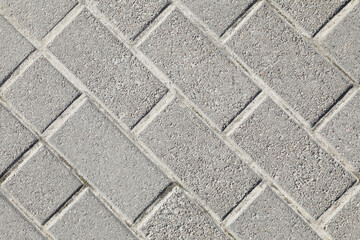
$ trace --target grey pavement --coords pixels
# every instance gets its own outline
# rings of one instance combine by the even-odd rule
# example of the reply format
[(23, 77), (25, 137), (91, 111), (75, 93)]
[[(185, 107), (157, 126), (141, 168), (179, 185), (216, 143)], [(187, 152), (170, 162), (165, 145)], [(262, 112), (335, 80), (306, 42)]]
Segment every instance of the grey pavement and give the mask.
[(0, 0), (0, 240), (62, 239), (66, 240), (111, 239), (129, 240), (140, 239), (230, 239), (235, 240), (260, 239), (291, 239), (360, 240), (360, 0), (320, 0), (316, 1), (294, 0), (143, 0), (129, 1), (107, 0)]

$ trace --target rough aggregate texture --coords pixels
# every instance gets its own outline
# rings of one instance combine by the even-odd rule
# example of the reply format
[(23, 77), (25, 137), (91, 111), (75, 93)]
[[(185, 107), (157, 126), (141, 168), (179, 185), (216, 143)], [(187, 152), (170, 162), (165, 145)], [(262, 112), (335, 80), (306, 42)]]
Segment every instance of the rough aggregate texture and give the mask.
[[(62, 162), (47, 149), (42, 147), (20, 167), (19, 171), (5, 181), (3, 186), (25, 207), (36, 217), (39, 222), (45, 222), (61, 205), (68, 198), (81, 186), (81, 182), (64, 166)], [(47, 169), (47, 171), (43, 171), (43, 169)]]
[(230, 225), (230, 228), (234, 231), (243, 239), (310, 239), (320, 239), (312, 229), (284, 202), (273, 192), (267, 187), (261, 194), (247, 209), (247, 210), (238, 217), (235, 222)]
[(130, 239), (291, 239), (360, 240), (359, 224), (360, 140), (360, 42), (359, 0), (261, 0), (37, 0), (0, 0), (0, 240), (67, 239)]
[(39, 131), (43, 131), (63, 112), (79, 94), (79, 92), (48, 62), (42, 58), (35, 63), (4, 92), (4, 97), (28, 119), (33, 124), (37, 127)]

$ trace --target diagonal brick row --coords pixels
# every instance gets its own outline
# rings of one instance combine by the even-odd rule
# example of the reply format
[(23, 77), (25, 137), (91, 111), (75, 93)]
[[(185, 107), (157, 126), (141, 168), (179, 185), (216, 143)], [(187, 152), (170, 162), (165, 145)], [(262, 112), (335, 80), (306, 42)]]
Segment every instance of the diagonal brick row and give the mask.
[[(5, 224), (0, 230), (0, 238), (103, 239), (169, 239), (285, 239), (356, 239), (360, 236), (356, 227), (359, 184), (359, 128), (358, 44), (360, 29), (358, 18), (359, 1), (334, 1), (326, 8), (323, 1), (309, 3), (281, 1), (139, 1), (135, 3), (112, 1), (59, 1), (52, 5), (41, 2), (1, 0), (0, 23), (1, 40), (0, 77), (0, 173), (2, 218)], [(81, 6), (64, 28), (54, 29), (77, 3)], [(269, 97), (255, 109), (248, 110), (261, 91)], [(260, 182), (268, 187), (251, 199), (247, 198)], [(140, 121), (145, 129), (136, 136), (132, 130)], [(45, 39), (50, 30), (54, 37), (47, 47)], [(222, 132), (226, 127), (234, 127), (229, 136)], [(229, 37), (224, 45), (219, 38), (226, 33)], [(249, 111), (245, 119), (238, 119), (239, 113)], [(325, 37), (315, 41), (307, 38), (318, 35)], [(323, 224), (318, 218), (332, 215)], [(161, 104), (161, 111), (151, 112), (154, 107)], [(164, 98), (173, 93), (175, 98)], [(165, 9), (169, 14), (160, 16)]]

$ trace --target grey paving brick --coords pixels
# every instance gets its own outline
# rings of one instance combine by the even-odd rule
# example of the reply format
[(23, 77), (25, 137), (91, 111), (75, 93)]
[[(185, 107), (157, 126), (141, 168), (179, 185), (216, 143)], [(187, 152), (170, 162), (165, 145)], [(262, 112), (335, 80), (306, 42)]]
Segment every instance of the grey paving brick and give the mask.
[(209, 128), (188, 109), (182, 106), (178, 99), (166, 108), (140, 135), (140, 139), (144, 141), (164, 163), (166, 163), (174, 172), (180, 178), (196, 193), (221, 217), (222, 217), (232, 208), (259, 182), (259, 178), (245, 165), (242, 162)]
[(222, 51), (216, 48), (215, 44), (205, 37), (200, 30), (194, 26), (176, 9), (149, 37), (140, 47), (143, 52), (150, 57), (161, 70), (168, 75), (171, 80), (181, 88), (183, 92), (222, 128), (231, 121), (259, 91), (257, 87), (243, 74), (241, 69), (235, 66)]
[(360, 193), (353, 197), (349, 203), (345, 205), (343, 209), (332, 218), (330, 222), (326, 228), (326, 230), (330, 232), (334, 239), (338, 239), (355, 240), (360, 239), (360, 230), (359, 226), (360, 220)]
[(325, 37), (323, 45), (326, 50), (333, 56), (339, 65), (351, 75), (354, 79), (360, 83), (360, 4), (357, 4), (349, 14)]
[(106, 206), (102, 203), (87, 189), (81, 196), (59, 220), (50, 228), (50, 232), (59, 240), (64, 239), (115, 239), (133, 240), (137, 239), (125, 225), (120, 222)]
[(1, 221), (0, 228), (0, 238), (3, 239), (19, 240), (46, 239), (35, 227), (0, 193), (0, 217)]
[(127, 48), (85, 9), (54, 41), (50, 46), (50, 50), (71, 70), (79, 77), (81, 81), (125, 123), (131, 127), (155, 105), (166, 92), (167, 90), (140, 62)]
[(68, 119), (62, 127), (51, 137), (50, 142), (56, 146), (66, 157), (68, 161), (72, 163), (74, 167), (80, 171), (87, 180), (96, 186), (119, 208), (133, 220), (137, 217), (170, 182), (139, 150), (139, 149), (124, 136), (117, 127), (110, 122), (92, 103), (86, 101), (74, 115)]
[(270, 100), (266, 100), (245, 123), (238, 128), (232, 136), (237, 143), (241, 147), (272, 177), (301, 205), (311, 214), (317, 218), (328, 208), (332, 205), (337, 198), (355, 182), (355, 179), (340, 166), (331, 156), (318, 146), (310, 136), (299, 126), (295, 123), (277, 106)]
[(36, 37), (40, 39), (46, 35), (77, 3), (77, 0), (63, 0), (59, 1), (55, 0), (50, 1), (44, 0), (39, 0), (35, 1), (29, 0), (0, 0), (0, 3), (4, 4), (7, 8), (9, 13), (13, 16), (25, 26)]
[(42, 58), (38, 60), (21, 76), (3, 93), (4, 97), (28, 119), (33, 124), (41, 131), (45, 130), (48, 125), (57, 118), (60, 113), (73, 101), (75, 97), (79, 95), (78, 91), (46, 60)]
[(235, 222), (230, 225), (230, 229), (234, 231), (241, 239), (291, 239), (295, 240), (300, 239), (321, 239), (298, 215), (269, 188), (266, 188), (262, 194), (239, 216)]
[(344, 4), (349, 1), (345, 0), (333, 0), (329, 1), (325, 0), (310, 1), (294, 0), (273, 0), (282, 8), (286, 11), (306, 30), (312, 35), (316, 33), (330, 18), (332, 18), (342, 6)]
[(325, 127), (321, 130), (321, 134), (325, 136), (328, 140), (340, 153), (357, 167), (360, 173), (360, 93), (357, 93), (351, 101), (347, 103), (343, 109), (337, 114), (333, 117), (331, 121), (326, 124)]
[(36, 137), (27, 129), (7, 110), (0, 104), (0, 158), (0, 175), (2, 175), (7, 168), (22, 154), (36, 141)]
[(143, 226), (142, 229), (148, 239), (215, 239), (229, 239), (215, 224), (197, 204), (193, 202), (184, 194), (180, 188), (176, 187), (171, 194), (171, 195), (166, 201)]
[(5, 81), (9, 74), (11, 74), (17, 67), (35, 48), (24, 38), (20, 34), (10, 23), (6, 21), (4, 17), (0, 15), (0, 75), (0, 86)]
[(266, 4), (256, 12), (230, 40), (228, 44), (261, 78), (310, 123), (314, 123), (325, 111), (331, 107), (350, 85), (341, 73), (335, 69), (332, 65), (321, 57), (317, 51), (308, 44), (306, 40), (289, 25), (276, 13)]
[(13, 175), (11, 177), (7, 178), (3, 185), (10, 193), (15, 198), (30, 212), (35, 216), (40, 223), (44, 222), (78, 189), (82, 186), (81, 181), (74, 176), (63, 164), (60, 160), (56, 157), (46, 148), (42, 147)]
[(203, 21), (213, 29), (217, 35), (221, 35), (229, 27), (242, 15), (243, 15), (247, 8), (251, 6), (254, 1), (252, 0), (242, 0), (238, 1), (228, 0), (200, 0), (196, 1), (190, 0), (183, 0), (183, 3), (189, 7), (195, 14), (201, 17)]
[(128, 1), (106, 0), (94, 0), (98, 3), (97, 8), (107, 16), (128, 38), (132, 39), (138, 35), (141, 31), (145, 29), (152, 20), (156, 18), (161, 11), (169, 4), (169, 0), (146, 0)]

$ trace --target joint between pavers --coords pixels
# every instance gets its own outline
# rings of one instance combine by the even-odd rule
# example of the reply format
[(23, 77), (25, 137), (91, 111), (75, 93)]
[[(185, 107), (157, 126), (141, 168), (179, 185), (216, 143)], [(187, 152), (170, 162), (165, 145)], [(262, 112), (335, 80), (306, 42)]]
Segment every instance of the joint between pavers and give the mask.
[(311, 36), (314, 38), (321, 41), (341, 20), (349, 13), (356, 4), (352, 4), (358, 1), (356, 0), (355, 0), (351, 3), (352, 0), (348, 0), (345, 2), (340, 6), (338, 8), (328, 20), (320, 26), (320, 28)]
[(313, 130), (317, 132), (320, 132), (332, 118), (338, 114), (353, 98), (359, 91), (359, 86), (353, 86), (347, 91), (346, 91), (344, 96), (340, 99), (339, 100), (336, 105), (335, 105), (331, 108), (329, 110), (313, 127)]
[(23, 207), (21, 203), (9, 193), (6, 189), (2, 188), (0, 188), (0, 193), (7, 198), (10, 203), (21, 213), (23, 217), (33, 225), (38, 231), (42, 233), (42, 235), (47, 237), (48, 239), (55, 240), (54, 236), (42, 226), (40, 222), (35, 218), (32, 215), (27, 209)]
[(133, 45), (137, 47), (148, 38), (149, 35), (159, 26), (163, 23), (176, 7), (170, 2), (160, 10), (160, 13), (151, 20), (139, 33), (132, 38), (133, 44)]
[(223, 44), (225, 44), (241, 27), (256, 13), (261, 6), (263, 6), (265, 0), (255, 0), (248, 7), (242, 15), (241, 15), (229, 26), (227, 28), (221, 35), (219, 41)]
[(260, 183), (255, 186), (234, 208), (231, 212), (230, 211), (224, 219), (223, 219), (222, 223), (225, 227), (229, 227), (249, 206), (258, 198), (268, 185), (265, 180), (261, 180)]
[(84, 8), (84, 4), (82, 2), (78, 2), (61, 20), (59, 20), (55, 26), (41, 39), (41, 45), (45, 47), (57, 37), (67, 26), (71, 24), (71, 23), (78, 15)]
[(360, 181), (358, 180), (352, 187), (339, 198), (337, 202), (330, 207), (327, 211), (323, 213), (317, 221), (318, 225), (324, 228), (332, 219), (332, 218), (336, 216), (336, 214), (340, 212), (352, 199), (354, 197), (359, 193), (360, 193)]

